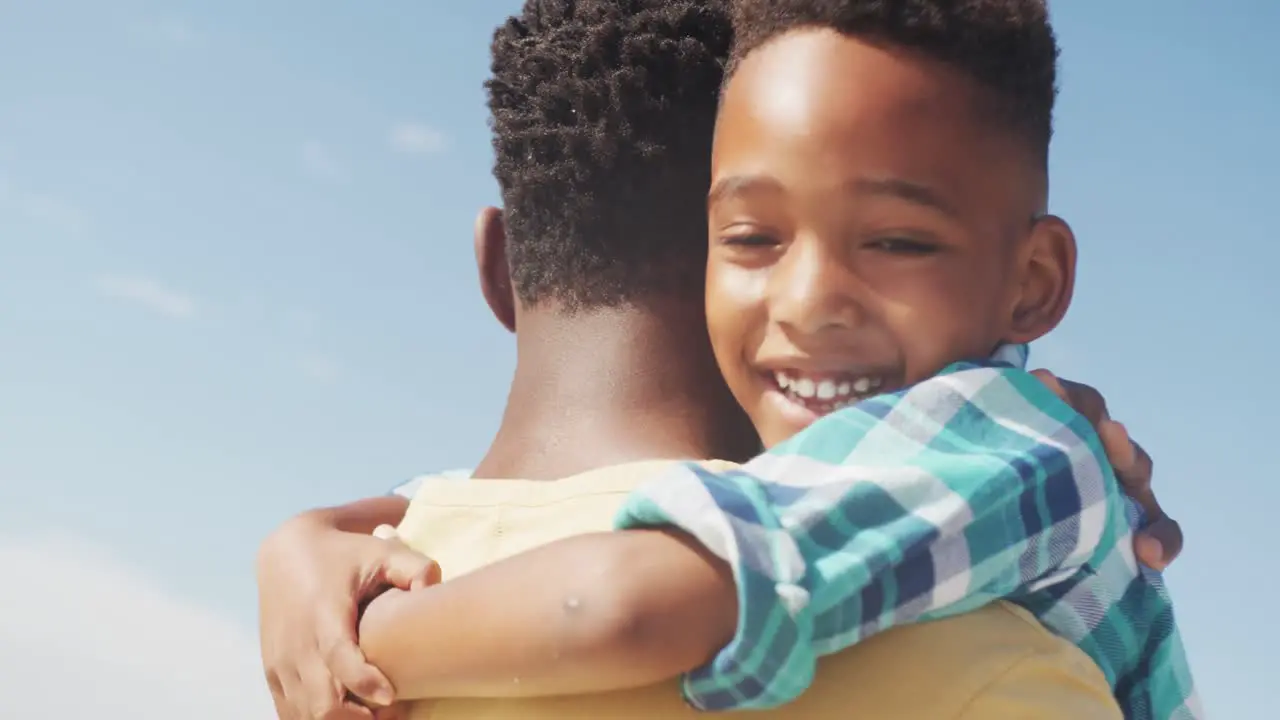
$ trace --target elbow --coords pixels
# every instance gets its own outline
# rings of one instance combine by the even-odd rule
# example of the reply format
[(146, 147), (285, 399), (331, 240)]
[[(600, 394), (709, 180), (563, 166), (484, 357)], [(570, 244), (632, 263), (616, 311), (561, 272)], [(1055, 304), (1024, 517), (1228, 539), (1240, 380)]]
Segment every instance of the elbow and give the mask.
[[(618, 542), (597, 555), (591, 563), (578, 566), (593, 568), (586, 592), (565, 598), (563, 616), (577, 627), (569, 636), (573, 651), (581, 657), (626, 658), (638, 674), (650, 673), (654, 682), (702, 666), (732, 639), (737, 623), (737, 597), (731, 574), (689, 549), (683, 539), (676, 539), (680, 551), (673, 555), (672, 536), (663, 536), (659, 543)], [(629, 540), (636, 539), (632, 532), (618, 535)]]
[(573, 565), (575, 578), (567, 585), (563, 594), (555, 598), (554, 616), (550, 619), (559, 629), (557, 654), (583, 658), (621, 651), (625, 652), (643, 645), (650, 637), (651, 620), (633, 573), (628, 571), (626, 554), (607, 549), (602, 550), (588, 546), (579, 561)]
[(569, 598), (565, 603), (564, 614), (577, 629), (569, 635), (570, 650), (582, 657), (594, 656), (640, 658), (650, 654), (659, 643), (662, 632), (661, 622), (645, 603), (644, 595), (619, 568), (617, 573), (609, 572), (610, 584), (601, 586), (586, 598)]

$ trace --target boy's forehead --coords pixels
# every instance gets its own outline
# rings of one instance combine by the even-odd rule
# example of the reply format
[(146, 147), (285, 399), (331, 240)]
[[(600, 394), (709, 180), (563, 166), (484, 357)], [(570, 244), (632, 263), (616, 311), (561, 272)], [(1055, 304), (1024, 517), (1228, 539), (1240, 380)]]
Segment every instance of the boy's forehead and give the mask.
[(715, 175), (769, 174), (787, 183), (789, 174), (809, 184), (821, 177), (845, 187), (853, 176), (913, 181), (946, 192), (948, 186), (969, 195), (977, 175), (1005, 187), (1014, 176), (1022, 184), (1028, 164), (1021, 142), (989, 121), (979, 106), (986, 90), (970, 78), (944, 64), (908, 50), (885, 46), (825, 29), (809, 29), (789, 32), (759, 47), (742, 60), (726, 86), (717, 127), (713, 161)]
[(975, 111), (981, 86), (946, 65), (906, 50), (886, 47), (826, 29), (811, 29), (790, 32), (754, 50), (739, 66), (726, 87), (721, 116), (722, 124), (743, 117), (765, 122), (776, 132), (808, 134), (854, 130), (868, 123), (906, 123), (904, 130), (928, 128), (933, 135), (960, 135), (984, 129)]

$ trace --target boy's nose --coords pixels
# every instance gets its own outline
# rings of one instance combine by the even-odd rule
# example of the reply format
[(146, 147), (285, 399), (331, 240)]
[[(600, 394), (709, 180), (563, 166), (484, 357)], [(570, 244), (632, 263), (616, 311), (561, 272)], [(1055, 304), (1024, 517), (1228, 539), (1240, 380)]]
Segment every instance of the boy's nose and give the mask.
[(804, 335), (854, 330), (863, 320), (865, 315), (857, 299), (860, 280), (848, 266), (847, 259), (817, 239), (796, 239), (770, 274), (768, 291), (769, 313), (772, 320), (784, 328)]

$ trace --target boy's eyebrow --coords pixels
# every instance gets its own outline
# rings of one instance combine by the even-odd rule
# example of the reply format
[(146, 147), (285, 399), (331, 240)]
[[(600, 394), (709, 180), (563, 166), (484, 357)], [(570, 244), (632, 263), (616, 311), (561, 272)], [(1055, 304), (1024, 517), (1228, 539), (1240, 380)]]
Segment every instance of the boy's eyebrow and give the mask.
[(954, 206), (933, 189), (925, 185), (902, 179), (901, 178), (858, 178), (850, 181), (847, 185), (847, 190), (855, 194), (885, 195), (895, 197), (919, 205), (930, 207), (954, 218), (959, 217), (959, 213)]
[[(928, 186), (904, 179), (888, 177), (863, 177), (850, 180), (845, 185), (846, 192), (853, 194), (890, 196), (937, 210), (951, 217), (959, 217), (959, 211), (939, 193)], [(723, 178), (715, 182), (708, 194), (708, 207), (730, 197), (756, 190), (775, 192), (785, 191), (783, 185), (775, 179), (766, 175), (739, 175)]]
[(755, 175), (739, 175), (723, 178), (715, 182), (708, 194), (707, 203), (711, 206), (730, 197), (756, 190), (764, 190), (770, 192), (781, 192), (785, 189), (780, 182), (770, 176), (757, 174)]

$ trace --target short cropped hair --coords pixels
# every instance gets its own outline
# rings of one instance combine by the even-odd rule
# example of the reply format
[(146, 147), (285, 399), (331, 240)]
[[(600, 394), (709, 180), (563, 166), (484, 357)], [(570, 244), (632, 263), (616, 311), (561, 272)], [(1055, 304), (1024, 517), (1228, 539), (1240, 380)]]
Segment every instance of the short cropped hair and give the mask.
[(496, 159), (494, 171), (502, 193), (511, 270), (517, 296), (528, 305), (551, 299), (577, 309), (622, 304), (656, 293), (678, 292), (701, 296), (706, 255), (705, 200), (718, 95), (733, 37), (726, 0), (527, 0), (521, 12), (496, 30), (492, 44), (492, 78), (486, 83)]

